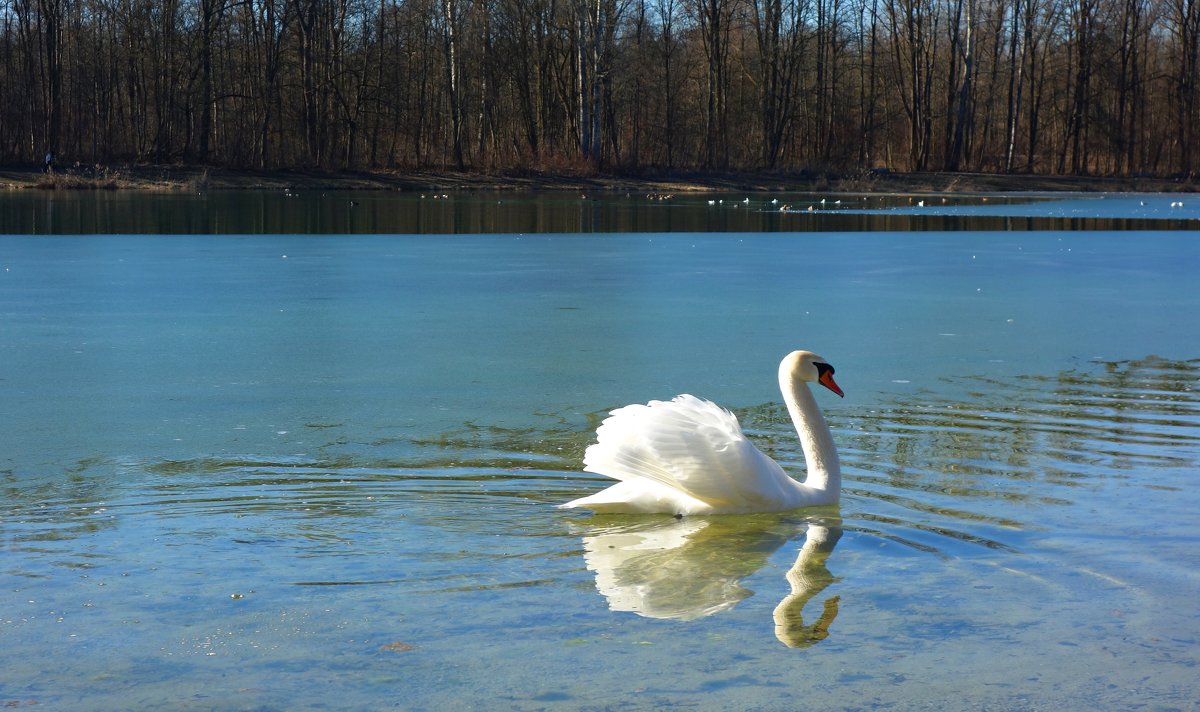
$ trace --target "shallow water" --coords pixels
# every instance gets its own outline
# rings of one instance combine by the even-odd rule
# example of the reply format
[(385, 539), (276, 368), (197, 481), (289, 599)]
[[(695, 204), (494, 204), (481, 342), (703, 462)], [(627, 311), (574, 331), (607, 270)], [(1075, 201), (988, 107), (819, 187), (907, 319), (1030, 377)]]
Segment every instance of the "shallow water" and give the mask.
[[(1191, 708), (1197, 701), (1200, 570), (1194, 482), (1200, 465), (1200, 298), (1193, 286), (1200, 255), (1194, 232), (1182, 230), (990, 231), (415, 235), (127, 235), (0, 238), (0, 489), (0, 704), (48, 709), (598, 709), (678, 706), (708, 709), (886, 708)], [(795, 347), (815, 349), (836, 365), (846, 399), (818, 394), (839, 443), (846, 482), (841, 506), (773, 515), (704, 518), (592, 517), (552, 506), (605, 486), (600, 477), (579, 472), (581, 455), (606, 410), (688, 391), (731, 407), (761, 446), (795, 473), (804, 465), (773, 380), (778, 357)], [(1043, 200), (1027, 214), (1071, 209)]]

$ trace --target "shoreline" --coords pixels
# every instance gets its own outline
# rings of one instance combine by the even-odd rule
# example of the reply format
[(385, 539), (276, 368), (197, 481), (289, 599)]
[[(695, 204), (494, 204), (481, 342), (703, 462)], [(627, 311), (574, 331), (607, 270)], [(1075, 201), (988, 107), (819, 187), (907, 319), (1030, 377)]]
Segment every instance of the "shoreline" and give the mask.
[(1200, 190), (1195, 180), (1148, 177), (1094, 177), (932, 172), (912, 173), (873, 171), (852, 175), (749, 171), (669, 171), (587, 175), (530, 171), (491, 174), (449, 171), (351, 170), (334, 172), (289, 169), (269, 170), (243, 170), (183, 165), (122, 165), (60, 169), (49, 177), (35, 166), (0, 167), (0, 189), (95, 189), (149, 191), (257, 190), (502, 191), (561, 190), (630, 191), (657, 193), (695, 192), (766, 191), (845, 193), (1085, 193), (1108, 192), (1189, 193)]

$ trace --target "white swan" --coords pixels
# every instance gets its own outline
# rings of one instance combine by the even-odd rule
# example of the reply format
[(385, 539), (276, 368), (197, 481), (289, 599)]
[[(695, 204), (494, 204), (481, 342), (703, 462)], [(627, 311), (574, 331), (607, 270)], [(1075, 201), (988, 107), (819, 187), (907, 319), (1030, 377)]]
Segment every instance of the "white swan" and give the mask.
[(563, 508), (587, 508), (599, 513), (668, 513), (682, 515), (768, 512), (835, 503), (839, 497), (841, 481), (839, 460), (831, 432), (807, 384), (816, 381), (842, 397), (843, 393), (833, 379), (834, 369), (822, 358), (808, 351), (793, 351), (782, 360), (779, 370), (780, 388), (800, 438), (808, 473), (803, 484), (789, 477), (780, 465), (756, 448), (745, 436), (734, 414), (712, 403), (686, 394), (670, 400), (631, 405), (613, 411), (597, 430), (597, 440), (585, 453), (584, 470), (616, 479), (620, 482), (600, 492), (559, 506)]

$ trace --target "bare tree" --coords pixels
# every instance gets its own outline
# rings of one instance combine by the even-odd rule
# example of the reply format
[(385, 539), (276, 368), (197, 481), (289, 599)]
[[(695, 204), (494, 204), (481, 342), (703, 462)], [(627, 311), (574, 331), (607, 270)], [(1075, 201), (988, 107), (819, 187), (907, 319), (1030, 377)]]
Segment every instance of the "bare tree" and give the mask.
[(1068, 154), (1070, 158), (1070, 171), (1077, 174), (1089, 173), (1089, 138), (1091, 111), (1090, 97), (1094, 62), (1095, 22), (1098, 0), (1068, 0), (1069, 19), (1068, 56), (1073, 65), (1069, 76), (1071, 82), (1069, 91), (1070, 99), (1065, 127), (1065, 135), (1060, 145), (1058, 172), (1065, 173)]
[(459, 63), (462, 16), (459, 3), (464, 0), (441, 0), (443, 44), (445, 64), (446, 82), (445, 88), (449, 105), (451, 123), (450, 132), (451, 148), (455, 165), (460, 171), (465, 168), (463, 148), (463, 121), (461, 69)]
[(1200, 118), (1197, 114), (1198, 103), (1196, 82), (1200, 79), (1200, 4), (1196, 0), (1168, 0), (1169, 25), (1176, 40), (1172, 63), (1176, 70), (1172, 78), (1173, 100), (1176, 122), (1177, 167), (1182, 174), (1191, 175), (1195, 169), (1196, 123)]
[(800, 66), (803, 59), (805, 15), (806, 7), (801, 0), (751, 0), (751, 18), (756, 37), (759, 63), (757, 80), (760, 97), (760, 115), (762, 138), (761, 161), (766, 168), (775, 168), (779, 160), (785, 134), (793, 114), (793, 103), (798, 90)]
[(925, 170), (929, 162), (933, 130), (932, 97), (936, 26), (940, 16), (936, 6), (927, 0), (890, 0), (887, 5), (891, 34), (891, 40), (895, 54), (895, 68), (901, 103), (908, 119), (909, 167), (913, 170)]
[(707, 65), (707, 90), (705, 147), (704, 166), (710, 168), (723, 168), (729, 165), (728, 109), (728, 58), (734, 8), (733, 0), (695, 0)]
[(947, 24), (951, 27), (950, 36), (949, 61), (950, 73), (947, 84), (947, 119), (945, 123), (947, 138), (944, 161), (946, 170), (958, 171), (962, 160), (966, 136), (971, 132), (973, 116), (971, 110), (972, 92), (975, 67), (974, 44), (975, 0), (956, 0), (953, 20)]
[(656, 0), (659, 22), (661, 57), (661, 82), (663, 97), (663, 140), (665, 147), (665, 159), (667, 167), (673, 167), (676, 161), (678, 100), (680, 78), (677, 69), (677, 57), (680, 52), (679, 46), (680, 42), (676, 32), (677, 14), (680, 10), (680, 0)]
[(76, 160), (192, 161), (234, 166), (387, 166), (498, 169), (538, 166), (636, 169), (644, 166), (848, 170), (884, 164), (914, 170), (936, 168), (1077, 173), (1196, 172), (1200, 155), (1200, 0), (0, 0), (0, 160), (29, 162), (51, 148)]

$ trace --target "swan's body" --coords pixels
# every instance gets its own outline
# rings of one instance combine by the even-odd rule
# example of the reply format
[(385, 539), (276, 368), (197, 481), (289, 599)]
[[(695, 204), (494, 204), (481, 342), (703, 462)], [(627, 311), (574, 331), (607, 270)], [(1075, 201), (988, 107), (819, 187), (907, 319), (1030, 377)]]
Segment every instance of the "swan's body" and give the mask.
[(585, 453), (584, 470), (617, 479), (618, 483), (598, 493), (565, 503), (562, 508), (587, 508), (599, 513), (667, 513), (683, 515), (770, 512), (838, 502), (841, 482), (839, 461), (830, 430), (809, 388), (807, 382), (818, 382), (842, 396), (832, 377), (835, 370), (820, 357), (808, 351), (794, 351), (782, 360), (779, 371), (780, 389), (797, 430), (807, 465), (807, 477), (802, 484), (788, 476), (780, 465), (759, 450), (745, 437), (734, 414), (708, 401), (684, 394), (669, 401), (652, 401), (646, 405), (630, 405), (613, 411), (597, 430), (597, 440)]

